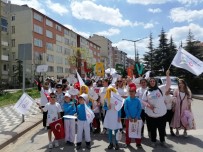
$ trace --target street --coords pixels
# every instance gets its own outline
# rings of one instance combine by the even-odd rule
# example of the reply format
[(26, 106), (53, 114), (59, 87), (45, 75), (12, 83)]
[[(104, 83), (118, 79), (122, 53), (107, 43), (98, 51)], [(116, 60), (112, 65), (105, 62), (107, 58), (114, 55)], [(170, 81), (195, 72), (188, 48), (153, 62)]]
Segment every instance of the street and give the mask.
[[(188, 131), (188, 137), (186, 138), (182, 136), (182, 131), (180, 131), (180, 136), (178, 137), (173, 137), (169, 135), (167, 135), (166, 139), (166, 143), (170, 144), (169, 145), (169, 148), (164, 148), (159, 145), (159, 141), (157, 147), (153, 149), (150, 145), (150, 141), (148, 138), (146, 130), (145, 129), (145, 134), (143, 139), (142, 142), (143, 149), (139, 149), (139, 151), (147, 151), (160, 152), (158, 151), (173, 152), (177, 151), (180, 152), (202, 152), (203, 150), (203, 120), (202, 122), (203, 114), (202, 109), (203, 105), (203, 101), (201, 100), (193, 99), (192, 107), (196, 123), (197, 129), (197, 130)], [(54, 152), (63, 151), (76, 151), (76, 148), (74, 147), (69, 146), (64, 143), (64, 141), (60, 141), (60, 145), (59, 148), (48, 149), (48, 142), (47, 131), (43, 130), (42, 124), (40, 124), (12, 143), (0, 151), (5, 152), (46, 152), (50, 151)], [(96, 151), (100, 152), (105, 151), (115, 151), (113, 150), (108, 150), (107, 135), (95, 134), (91, 134), (92, 142), (92, 148), (90, 151)], [(123, 134), (122, 141), (119, 142), (120, 150), (118, 151), (124, 151), (126, 152), (133, 151), (137, 150), (135, 143), (131, 143), (131, 147), (129, 148), (124, 148), (125, 134)], [(90, 150), (85, 149), (85, 144), (83, 141), (82, 149), (79, 151), (88, 151)], [(167, 134), (169, 134), (169, 129), (167, 129)]]

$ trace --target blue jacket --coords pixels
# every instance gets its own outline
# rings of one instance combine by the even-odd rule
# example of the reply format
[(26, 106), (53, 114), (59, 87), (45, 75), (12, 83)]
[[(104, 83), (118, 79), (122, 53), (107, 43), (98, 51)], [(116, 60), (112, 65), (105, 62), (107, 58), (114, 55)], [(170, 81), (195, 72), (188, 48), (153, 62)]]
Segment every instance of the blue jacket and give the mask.
[(68, 102), (70, 103), (64, 102), (63, 106), (64, 110), (64, 115), (74, 115), (76, 112), (76, 108), (74, 102)]
[[(108, 105), (107, 107), (107, 102), (104, 102), (103, 108), (105, 111), (109, 110)], [(121, 110), (119, 110), (118, 113), (118, 118), (121, 118)]]
[(126, 98), (124, 105), (124, 110), (126, 114), (126, 118), (130, 118), (134, 119), (137, 118), (135, 119), (140, 119), (141, 110), (142, 110), (141, 104), (139, 99), (135, 97), (136, 98), (132, 98), (128, 97), (129, 98)]
[(86, 117), (85, 104), (80, 104), (77, 106), (77, 110), (78, 120), (84, 121), (87, 120)]

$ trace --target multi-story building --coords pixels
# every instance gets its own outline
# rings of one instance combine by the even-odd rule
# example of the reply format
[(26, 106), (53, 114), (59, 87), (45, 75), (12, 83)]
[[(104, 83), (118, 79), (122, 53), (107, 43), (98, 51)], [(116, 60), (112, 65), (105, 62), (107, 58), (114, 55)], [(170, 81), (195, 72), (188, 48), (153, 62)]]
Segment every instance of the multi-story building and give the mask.
[(135, 64), (135, 60), (130, 58), (127, 58), (127, 64), (126, 62), (127, 66), (128, 67), (136, 65)]
[(117, 64), (121, 64), (125, 67), (127, 67), (127, 53), (124, 52), (120, 50), (119, 51), (117, 47), (113, 47), (112, 51), (113, 49), (112, 53), (113, 51), (112, 61), (113, 59), (113, 66), (115, 69), (116, 65)]
[[(89, 40), (79, 35), (73, 31), (64, 26), (58, 22), (43, 14), (36, 10), (25, 5), (20, 6), (9, 3), (4, 3), (5, 10), (8, 15), (9, 13), (8, 27), (11, 27), (8, 35), (10, 35), (9, 40), (4, 43), (9, 43), (10, 49), (9, 54), (2, 52), (3, 58), (8, 60), (9, 55), (9, 70), (8, 70), (10, 78), (10, 83), (16, 83), (16, 76), (12, 75), (15, 73), (15, 67), (17, 67), (16, 59), (22, 60), (22, 49), (25, 53), (26, 65), (26, 79), (32, 81), (33, 81), (35, 75), (39, 75), (41, 73), (37, 73), (36, 69), (38, 65), (48, 65), (48, 71), (42, 75), (46, 76), (55, 77), (66, 77), (70, 73), (75, 73), (77, 65), (77, 55), (76, 53), (78, 49), (87, 51), (83, 54), (81, 58), (86, 59), (88, 53), (89, 61), (93, 64), (93, 58), (96, 51), (97, 61), (100, 53), (100, 47), (92, 42), (92, 47)], [(29, 44), (29, 48), (25, 47)]]
[(100, 61), (104, 63), (106, 69), (110, 67), (113, 67), (113, 63), (112, 58), (113, 55), (112, 50), (112, 42), (108, 39), (103, 36), (98, 36), (100, 35), (93, 34), (93, 36), (91, 36), (90, 35), (89, 40), (95, 43), (101, 47), (100, 50)]

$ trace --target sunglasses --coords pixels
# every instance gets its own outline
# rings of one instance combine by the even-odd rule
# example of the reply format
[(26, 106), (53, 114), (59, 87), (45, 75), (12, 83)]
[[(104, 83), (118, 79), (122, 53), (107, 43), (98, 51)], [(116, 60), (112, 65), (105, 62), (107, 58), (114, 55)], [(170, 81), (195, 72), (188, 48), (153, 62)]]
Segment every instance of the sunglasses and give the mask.
[(51, 96), (50, 98), (57, 98), (55, 96)]
[(116, 81), (119, 82), (123, 82), (121, 81)]

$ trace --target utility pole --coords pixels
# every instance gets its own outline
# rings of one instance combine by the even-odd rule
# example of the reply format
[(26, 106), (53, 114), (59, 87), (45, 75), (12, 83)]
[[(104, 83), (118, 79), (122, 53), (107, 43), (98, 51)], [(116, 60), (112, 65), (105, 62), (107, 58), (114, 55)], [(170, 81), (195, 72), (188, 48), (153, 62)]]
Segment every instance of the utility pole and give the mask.
[(1, 4), (2, 4), (1, 0), (0, 0), (0, 85), (2, 82), (2, 42), (1, 44), (2, 38), (2, 25), (1, 21), (2, 15), (2, 5)]

